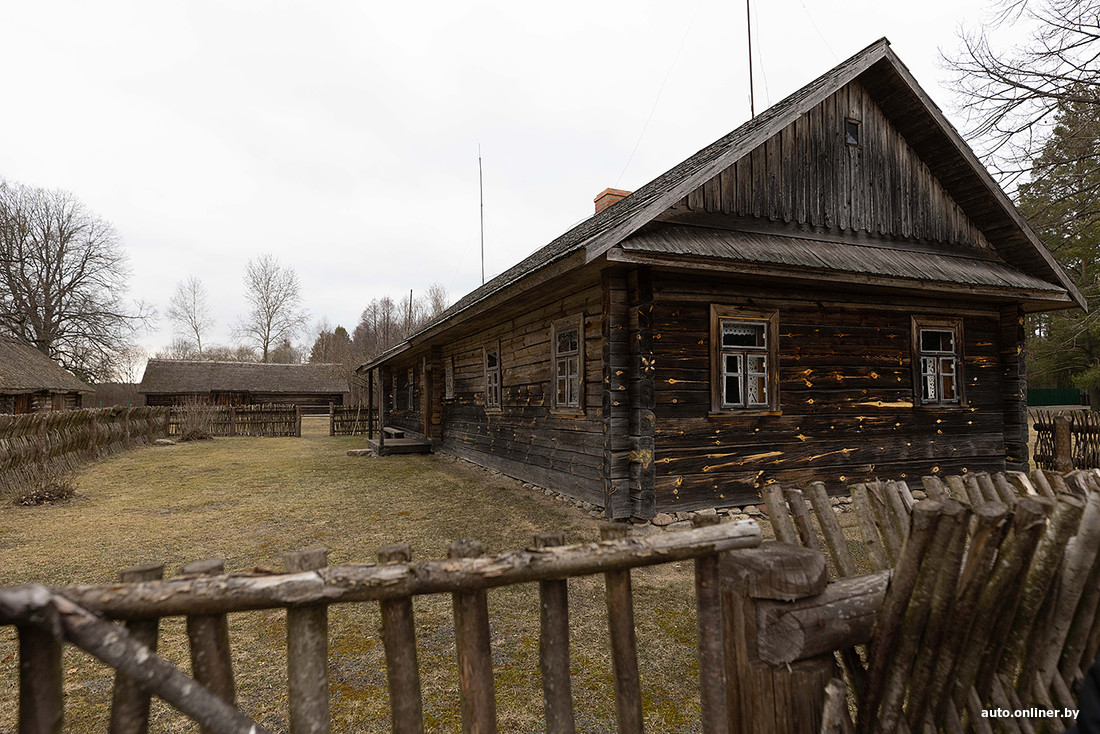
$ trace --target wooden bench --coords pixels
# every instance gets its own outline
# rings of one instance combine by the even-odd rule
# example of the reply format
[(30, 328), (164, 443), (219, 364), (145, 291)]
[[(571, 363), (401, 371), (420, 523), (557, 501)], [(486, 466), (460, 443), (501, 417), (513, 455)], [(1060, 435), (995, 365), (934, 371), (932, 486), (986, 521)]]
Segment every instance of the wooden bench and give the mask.
[(401, 429), (389, 426), (385, 426), (382, 430), (386, 437), (387, 438), (399, 439), (405, 437), (405, 432)]

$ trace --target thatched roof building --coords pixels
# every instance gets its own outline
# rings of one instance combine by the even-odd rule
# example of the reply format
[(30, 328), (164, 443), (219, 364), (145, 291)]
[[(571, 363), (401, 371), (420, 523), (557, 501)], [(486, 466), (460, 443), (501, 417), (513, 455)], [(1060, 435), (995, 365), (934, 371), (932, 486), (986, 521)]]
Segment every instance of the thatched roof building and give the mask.
[(48, 410), (74, 409), (82, 406), (83, 396), (93, 393), (93, 389), (33, 347), (13, 339), (0, 337), (0, 413), (24, 413)]
[(274, 364), (193, 360), (173, 360), (151, 359), (148, 363), (138, 391), (145, 396), (146, 405), (174, 405), (196, 400), (223, 405), (239, 405), (276, 403), (327, 407), (329, 403), (344, 405), (349, 388), (338, 364)]

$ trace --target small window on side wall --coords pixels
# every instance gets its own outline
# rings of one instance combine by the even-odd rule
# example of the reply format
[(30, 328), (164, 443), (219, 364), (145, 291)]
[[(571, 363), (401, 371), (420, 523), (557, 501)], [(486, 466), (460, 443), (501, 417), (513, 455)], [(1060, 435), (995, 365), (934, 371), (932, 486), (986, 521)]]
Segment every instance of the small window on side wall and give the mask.
[(551, 406), (554, 411), (577, 412), (583, 410), (584, 402), (584, 360), (583, 315), (554, 322), (551, 331)]
[(415, 373), (414, 368), (410, 367), (407, 372), (407, 411), (414, 411), (415, 388), (414, 390), (415, 380)]
[(499, 345), (484, 348), (485, 388), (485, 408), (499, 410), (502, 404), (501, 397), (501, 374)]
[(716, 305), (711, 307), (711, 385), (713, 413), (773, 412), (778, 410), (777, 362), (778, 332), (778, 313), (774, 311), (763, 312)]
[(912, 317), (912, 330), (915, 397), (918, 405), (951, 407), (965, 405), (962, 374), (962, 319), (936, 319)]
[(453, 356), (449, 356), (444, 359), (444, 399), (454, 399), (454, 360)]
[(395, 412), (398, 408), (398, 378), (396, 372), (392, 375), (392, 390), (391, 392), (392, 408)]

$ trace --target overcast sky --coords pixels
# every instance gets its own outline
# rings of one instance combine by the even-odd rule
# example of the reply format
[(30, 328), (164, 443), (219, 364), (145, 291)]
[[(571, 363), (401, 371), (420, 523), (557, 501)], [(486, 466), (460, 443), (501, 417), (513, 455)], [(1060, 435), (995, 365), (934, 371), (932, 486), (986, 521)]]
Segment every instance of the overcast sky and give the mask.
[[(439, 281), (455, 300), (479, 284), (478, 146), (484, 166), (486, 276), (492, 277), (592, 213), (594, 196), (608, 185), (633, 190), (744, 122), (749, 116), (744, 3), (714, 0), (532, 3), (520, 2), (201, 2), (65, 2), (0, 0), (0, 66), (5, 69), (0, 120), (0, 178), (70, 191), (117, 228), (130, 258), (131, 294), (163, 310), (176, 282), (194, 274), (209, 289), (217, 325), (211, 343), (229, 343), (232, 324), (246, 309), (241, 284), (246, 261), (268, 251), (297, 271), (310, 315), (352, 329), (371, 298), (404, 296)], [(883, 35), (956, 126), (963, 127), (939, 64), (939, 50), (954, 50), (959, 26), (975, 27), (989, 0), (925, 0), (919, 3), (854, 0), (753, 0), (754, 65), (759, 112)], [(171, 341), (172, 327), (163, 316), (141, 341), (150, 351)]]

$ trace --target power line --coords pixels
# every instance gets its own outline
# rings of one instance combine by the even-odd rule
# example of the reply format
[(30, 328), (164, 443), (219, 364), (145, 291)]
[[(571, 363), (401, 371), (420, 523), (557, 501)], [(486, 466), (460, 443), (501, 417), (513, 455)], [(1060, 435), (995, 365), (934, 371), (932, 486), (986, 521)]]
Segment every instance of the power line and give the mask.
[(617, 188), (638, 149), (656, 109), (665, 86), (680, 56), (695, 19), (704, 1), (700, 0), (683, 35), (675, 57), (671, 63), (661, 84), (650, 112), (632, 151), (628, 159), (614, 185)]

